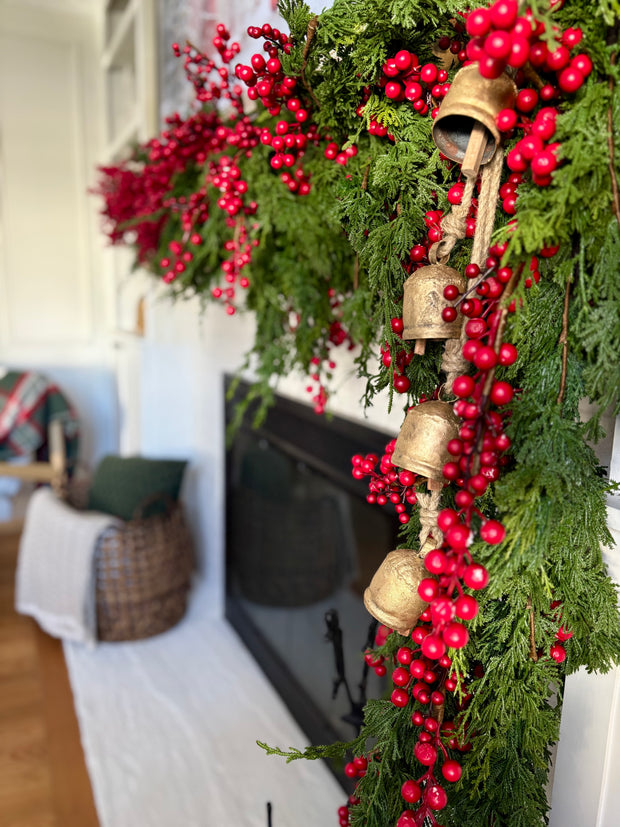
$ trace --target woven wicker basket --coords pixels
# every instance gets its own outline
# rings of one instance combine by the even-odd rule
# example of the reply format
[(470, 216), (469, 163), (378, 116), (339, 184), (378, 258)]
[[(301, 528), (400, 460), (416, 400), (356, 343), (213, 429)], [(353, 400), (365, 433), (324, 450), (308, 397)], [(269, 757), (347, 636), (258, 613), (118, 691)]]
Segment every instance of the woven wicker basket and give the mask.
[(97, 546), (95, 562), (96, 574), (96, 601), (98, 638), (103, 641), (125, 641), (145, 638), (162, 633), (177, 623), (185, 614), (194, 561), (191, 538), (181, 506), (175, 503), (166, 514), (128, 521), (121, 526), (108, 529), (100, 538)]
[[(100, 536), (95, 553), (96, 605), (98, 636), (99, 641), (131, 641), (149, 637), (165, 632), (182, 618), (186, 610), (192, 575), (195, 565), (192, 538), (180, 503), (167, 501), (165, 513), (130, 520), (110, 528)], [(67, 503), (78, 510), (86, 510), (89, 486), (87, 480), (74, 481), (69, 487), (66, 499)]]

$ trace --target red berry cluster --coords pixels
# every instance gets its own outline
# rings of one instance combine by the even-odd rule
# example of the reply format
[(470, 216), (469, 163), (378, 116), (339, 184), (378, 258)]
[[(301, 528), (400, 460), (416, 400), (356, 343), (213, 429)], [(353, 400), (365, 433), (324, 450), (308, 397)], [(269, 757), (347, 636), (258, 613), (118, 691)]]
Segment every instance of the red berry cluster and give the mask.
[[(565, 629), (561, 624), (555, 636), (557, 642), (550, 647), (549, 656), (559, 664), (563, 663), (566, 659), (567, 655), (565, 647), (561, 645), (573, 637), (573, 632)], [(561, 606), (561, 601), (553, 601), (551, 604), (551, 610), (554, 611), (554, 618), (561, 622), (562, 614), (561, 610), (557, 611)]]
[[(385, 451), (380, 460), (375, 454), (359, 455), (354, 455), (351, 460), (353, 465), (352, 474), (355, 479), (362, 479), (366, 476), (370, 477), (369, 486), (369, 493), (366, 498), (368, 503), (383, 506), (389, 503), (393, 504), (402, 524), (408, 523), (410, 518), (406, 511), (405, 502), (413, 507), (418, 500), (414, 488), (417, 477), (411, 471), (405, 470), (398, 472), (392, 462), (391, 458), (394, 451), (396, 440), (392, 440), (385, 447)], [(379, 473), (374, 469), (379, 462)]]
[[(225, 65), (218, 66), (216, 62), (198, 49), (187, 43), (182, 50), (178, 43), (172, 43), (174, 56), (179, 57), (184, 54), (184, 68), (187, 78), (194, 86), (197, 102), (205, 103), (223, 98), (229, 100), (234, 109), (241, 115), (243, 110), (242, 104), (239, 96), (241, 91), (239, 87), (235, 88), (231, 92), (229, 84), (229, 71)], [(240, 47), (237, 42), (227, 45), (230, 35), (225, 25), (220, 23), (216, 28), (217, 34), (212, 41), (213, 45), (218, 51), (222, 64), (229, 64), (240, 51)], [(215, 73), (215, 79), (211, 79), (211, 73)]]
[[(544, 107), (537, 112), (533, 121), (524, 122), (520, 124), (526, 133), (507, 154), (507, 166), (515, 175), (519, 175), (519, 179), (513, 179), (516, 183), (513, 195), (516, 201), (517, 192), (516, 188), (522, 179), (522, 174), (529, 169), (531, 173), (532, 181), (539, 186), (544, 187), (551, 183), (551, 174), (557, 168), (558, 162), (557, 153), (560, 147), (559, 143), (549, 141), (555, 135), (557, 110), (551, 107)], [(514, 110), (502, 110), (501, 116)], [(506, 210), (514, 215), (514, 204), (512, 210)], [(501, 119), (498, 115), (498, 124)]]
[(337, 143), (330, 141), (325, 149), (324, 154), (328, 160), (333, 160), (338, 164), (344, 166), (348, 163), (349, 159), (356, 156), (358, 151), (356, 146), (352, 143), (345, 148), (339, 148)]
[(383, 65), (379, 85), (383, 90), (386, 97), (397, 102), (408, 100), (419, 114), (424, 115), (428, 114), (431, 98), (438, 100), (445, 96), (449, 88), (448, 73), (445, 69), (439, 69), (435, 64), (431, 63), (420, 65), (417, 55), (406, 50), (400, 50)]
[[(393, 704), (400, 708), (406, 707), (412, 697), (423, 707), (429, 707), (426, 711), (414, 710), (411, 717), (413, 725), (420, 728), (417, 742), (414, 748), (414, 756), (426, 769), (420, 777), (405, 781), (401, 789), (401, 795), (408, 804), (419, 804), (418, 808), (404, 810), (398, 821), (399, 827), (422, 827), (428, 818), (435, 825), (435, 813), (445, 807), (448, 799), (445, 790), (438, 781), (436, 773), (441, 759), (441, 773), (446, 782), (456, 782), (461, 777), (461, 765), (448, 754), (445, 743), (453, 750), (465, 752), (471, 748), (470, 743), (460, 744), (455, 735), (455, 725), (452, 720), (441, 724), (446, 692), (454, 692), (458, 685), (463, 690), (463, 676), (457, 676), (452, 670), (452, 660), (444, 654), (438, 663), (406, 645), (397, 650), (395, 661), (397, 665), (392, 674), (393, 681), (396, 685), (391, 697)], [(429, 624), (420, 624), (412, 635), (415, 642), (425, 639), (423, 633), (430, 634)], [(464, 709), (472, 696), (465, 691), (458, 705), (460, 711)], [(420, 618), (426, 621), (431, 620), (431, 610), (427, 609)]]
[(311, 190), (310, 178), (300, 166), (293, 170), (296, 164), (303, 159), (307, 145), (311, 143), (318, 146), (319, 138), (316, 126), (310, 119), (311, 111), (305, 96), (298, 91), (298, 78), (286, 75), (283, 71), (279, 56), (280, 52), (290, 53), (292, 46), (289, 36), (265, 23), (262, 27), (249, 27), (247, 31), (251, 38), (264, 38), (263, 50), (267, 53), (267, 59), (259, 52), (251, 56), (250, 65), (239, 64), (235, 65), (235, 74), (247, 87), (248, 97), (252, 100), (259, 100), (272, 116), (278, 116), (285, 108), (293, 120), (282, 119), (277, 122), (273, 131), (266, 127), (261, 130), (260, 137), (261, 143), (272, 148), (274, 153), (270, 160), (271, 167), (276, 171), (285, 168), (280, 177), (291, 192), (305, 197)]
[[(364, 657), (365, 663), (374, 670), (375, 674), (379, 677), (385, 676), (387, 669), (385, 665), (386, 658), (375, 650), (366, 650)], [(387, 637), (394, 631), (380, 623), (377, 629), (374, 642), (376, 649), (381, 647), (386, 643)]]
[[(261, 53), (254, 54), (251, 59), (251, 65), (237, 64), (234, 71), (237, 78), (245, 83), (248, 88), (247, 95), (252, 100), (260, 100), (264, 107), (268, 109), (270, 114), (276, 116), (280, 114), (283, 100), (291, 97), (298, 80), (285, 76), (279, 57), (280, 51), (290, 51), (291, 46), (286, 34), (272, 28), (268, 23), (261, 28), (255, 27), (248, 27), (248, 34), (255, 39), (264, 38), (263, 48), (267, 55), (267, 61)], [(301, 123), (307, 120), (308, 115), (307, 111), (301, 109), (301, 104), (298, 100), (299, 105), (296, 109), (296, 120)]]
[[(340, 827), (347, 827), (350, 823), (350, 807), (354, 806), (360, 802), (360, 799), (353, 795), (349, 796), (348, 803), (338, 808), (339, 823)], [(355, 758), (354, 761), (359, 759)]]
[[(343, 296), (338, 294), (334, 288), (329, 288), (327, 292), (332, 320), (329, 325), (327, 343), (327, 352), (320, 357), (315, 355), (311, 360), (312, 371), (310, 377), (314, 385), (310, 384), (306, 385), (306, 393), (311, 394), (315, 413), (320, 414), (324, 413), (328, 398), (328, 392), (323, 383), (321, 374), (325, 373), (327, 381), (331, 378), (331, 373), (336, 367), (336, 363), (331, 356), (331, 348), (346, 345), (350, 351), (355, 346), (350, 335), (343, 325), (339, 317)], [(294, 323), (296, 327), (299, 323), (299, 318), (295, 316)]]
[[(510, 135), (516, 129), (523, 130), (523, 136), (508, 154), (507, 165), (518, 176), (530, 169), (533, 182), (539, 186), (548, 186), (552, 181), (551, 175), (558, 165), (558, 152), (561, 144), (552, 141), (556, 131), (557, 109), (547, 104), (564, 94), (574, 93), (581, 87), (593, 68), (592, 62), (587, 54), (580, 53), (571, 57), (571, 51), (580, 44), (584, 33), (578, 28), (569, 28), (558, 36), (555, 47), (550, 48), (542, 38), (545, 30), (544, 24), (535, 20), (529, 12), (522, 16), (517, 15), (517, 0), (498, 0), (489, 8), (478, 8), (469, 13), (467, 20), (467, 31), (473, 38), (468, 45), (468, 56), (473, 60), (478, 60), (480, 73), (487, 77), (498, 77), (508, 65), (517, 69), (516, 82), (521, 87), (527, 79), (521, 69), (528, 61), (532, 71), (540, 73), (538, 88), (520, 88), (517, 94), (514, 108), (504, 109), (497, 114), (496, 122), (499, 130)], [(515, 185), (508, 197), (502, 196), (505, 211), (514, 215), (519, 179), (511, 181)]]
[[(424, 218), (427, 229), (427, 236), (423, 243), (418, 243), (411, 248), (409, 256), (410, 262), (404, 265), (408, 273), (428, 263), (428, 250), (435, 243), (441, 240), (443, 234), (441, 224), (443, 216), (443, 210), (432, 210), (426, 212)], [(469, 214), (466, 220), (466, 238), (472, 238), (475, 232), (478, 201), (474, 196), (471, 202)], [(447, 198), (451, 205), (457, 205), (461, 203), (464, 192), (464, 184), (459, 181), (449, 188)]]
[[(405, 372), (407, 367), (411, 362), (413, 358), (413, 353), (402, 348), (397, 351), (394, 358), (389, 346), (386, 342), (385, 345), (381, 346), (382, 362), (384, 366), (393, 368), (393, 379), (392, 379), (394, 390), (399, 393), (405, 393), (409, 391), (410, 387), (410, 381)], [(403, 318), (396, 317), (391, 320), (391, 329), (395, 334), (400, 336), (404, 329)]]
[(576, 55), (571, 62), (570, 51), (580, 43), (582, 36), (580, 29), (567, 29), (555, 49), (550, 50), (543, 38), (545, 31), (545, 24), (535, 19), (529, 10), (520, 16), (518, 0), (496, 0), (491, 6), (473, 9), (467, 16), (466, 29), (471, 38), (466, 48), (468, 59), (479, 62), (479, 71), (485, 78), (498, 78), (507, 67), (521, 69), (528, 61), (535, 69), (556, 73), (556, 81), (562, 91), (575, 93), (593, 67), (587, 55)]

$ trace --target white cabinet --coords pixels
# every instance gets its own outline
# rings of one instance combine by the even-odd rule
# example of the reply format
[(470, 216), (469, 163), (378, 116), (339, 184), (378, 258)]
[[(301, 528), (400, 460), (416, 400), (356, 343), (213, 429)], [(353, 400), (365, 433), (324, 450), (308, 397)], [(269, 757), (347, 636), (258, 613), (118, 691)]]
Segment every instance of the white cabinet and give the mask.
[(154, 0), (107, 0), (104, 23), (104, 46), (101, 58), (101, 66), (104, 79), (106, 134), (106, 160), (111, 161), (124, 157), (134, 142), (148, 139), (158, 129), (157, 58), (157, 18)]
[[(104, 103), (104, 163), (114, 163), (128, 158), (135, 143), (146, 141), (158, 132), (157, 16), (155, 0), (107, 0), (103, 20), (103, 40), (101, 57)], [(115, 361), (119, 401), (119, 445), (121, 453), (139, 453), (141, 449), (142, 397), (141, 393), (143, 316), (144, 297), (155, 284), (153, 277), (133, 268), (133, 253), (126, 248), (118, 247), (106, 251), (104, 269), (111, 295), (111, 334), (116, 357)]]

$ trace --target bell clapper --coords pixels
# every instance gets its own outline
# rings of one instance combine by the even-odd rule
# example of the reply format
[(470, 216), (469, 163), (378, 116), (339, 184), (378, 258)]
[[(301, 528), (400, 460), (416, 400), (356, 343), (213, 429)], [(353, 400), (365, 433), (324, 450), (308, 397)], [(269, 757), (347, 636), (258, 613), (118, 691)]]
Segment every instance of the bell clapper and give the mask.
[(465, 177), (477, 177), (482, 160), (487, 144), (487, 130), (481, 122), (475, 121), (472, 129), (462, 163), (462, 172)]
[(425, 350), (426, 340), (424, 339), (415, 339), (414, 354), (420, 356), (425, 355)]
[(427, 490), (432, 491), (439, 491), (443, 489), (443, 481), (438, 479), (428, 478), (427, 481)]

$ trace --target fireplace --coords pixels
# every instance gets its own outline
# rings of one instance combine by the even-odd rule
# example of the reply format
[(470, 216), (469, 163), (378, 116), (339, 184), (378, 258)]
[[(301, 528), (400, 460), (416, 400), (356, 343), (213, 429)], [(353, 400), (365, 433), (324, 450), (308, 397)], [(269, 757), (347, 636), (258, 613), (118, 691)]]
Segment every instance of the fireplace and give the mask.
[[(227, 556), (226, 615), (262, 667), (312, 744), (351, 739), (356, 733), (356, 711), (364, 670), (363, 649), (374, 622), (363, 606), (363, 591), (387, 552), (395, 547), (398, 523), (392, 511), (366, 502), (367, 485), (351, 476), (351, 455), (371, 452), (382, 455), (388, 435), (339, 417), (316, 416), (310, 408), (279, 396), (262, 426), (253, 430), (251, 410), (227, 451)], [(327, 639), (329, 619), (333, 635), (338, 636), (335, 620), (342, 631), (344, 663), (352, 698), (348, 697), (344, 686), (332, 697), (337, 672), (334, 646)], [(385, 682), (369, 670), (367, 697), (377, 697), (385, 691)], [(232, 417), (234, 400), (227, 404), (227, 423)], [(243, 385), (236, 396), (242, 396), (248, 387)]]

